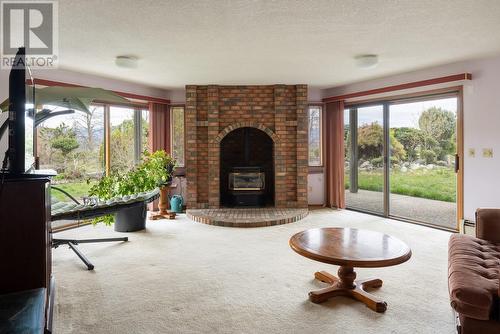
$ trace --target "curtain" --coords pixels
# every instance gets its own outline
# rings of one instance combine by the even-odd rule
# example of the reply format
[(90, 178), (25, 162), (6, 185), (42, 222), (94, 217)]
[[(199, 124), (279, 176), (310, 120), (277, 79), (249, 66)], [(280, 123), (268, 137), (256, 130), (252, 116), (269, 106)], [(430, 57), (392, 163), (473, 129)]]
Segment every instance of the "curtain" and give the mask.
[(328, 207), (345, 208), (344, 166), (344, 101), (337, 101), (326, 104), (325, 121), (325, 147), (326, 151), (325, 158), (326, 190), (326, 204)]
[(165, 104), (162, 104), (150, 102), (149, 105), (149, 114), (150, 118), (149, 129), (149, 135), (148, 142), (150, 151), (153, 152), (159, 150), (164, 150), (168, 153), (172, 152), (171, 151), (170, 138), (170, 133), (171, 129), (170, 124), (170, 119), (169, 106)]
[[(164, 150), (168, 153), (171, 154), (170, 135), (171, 131), (169, 105), (150, 102), (149, 105), (149, 118), (150, 116), (149, 129), (148, 144), (150, 152), (153, 152), (159, 150)], [(158, 210), (158, 200), (156, 200), (148, 205), (148, 209), (154, 211)]]

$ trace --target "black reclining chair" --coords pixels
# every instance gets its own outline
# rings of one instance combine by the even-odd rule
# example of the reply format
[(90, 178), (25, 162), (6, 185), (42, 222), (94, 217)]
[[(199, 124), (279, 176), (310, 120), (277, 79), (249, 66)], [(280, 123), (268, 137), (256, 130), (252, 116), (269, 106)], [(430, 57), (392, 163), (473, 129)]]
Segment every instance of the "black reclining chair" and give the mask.
[[(53, 186), (51, 188), (64, 194), (70, 198), (73, 202), (57, 202), (52, 204), (51, 213), (51, 221), (66, 220), (83, 220), (95, 218), (110, 214), (114, 214), (121, 210), (146, 203), (150, 203), (159, 197), (159, 189), (155, 189), (151, 191), (121, 197), (117, 197), (104, 201), (90, 201), (86, 204), (82, 204), (67, 192), (57, 187)], [(111, 242), (124, 241), (128, 241), (128, 237), (119, 237), (115, 238), (89, 239), (66, 239), (52, 238), (52, 247), (56, 248), (62, 245), (68, 245), (84, 263), (89, 271), (95, 268), (94, 266), (77, 247), (78, 244), (83, 243)]]

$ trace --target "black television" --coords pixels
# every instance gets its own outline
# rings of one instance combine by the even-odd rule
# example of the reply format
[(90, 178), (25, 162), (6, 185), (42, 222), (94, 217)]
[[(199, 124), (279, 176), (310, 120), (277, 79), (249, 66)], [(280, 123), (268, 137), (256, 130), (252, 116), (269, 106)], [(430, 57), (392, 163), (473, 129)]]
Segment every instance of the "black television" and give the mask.
[(35, 95), (34, 82), (30, 68), (26, 63), (25, 52), (25, 48), (19, 48), (14, 61), (9, 77), (9, 106), (8, 129), (8, 173), (17, 175), (29, 173), (34, 167), (34, 123)]

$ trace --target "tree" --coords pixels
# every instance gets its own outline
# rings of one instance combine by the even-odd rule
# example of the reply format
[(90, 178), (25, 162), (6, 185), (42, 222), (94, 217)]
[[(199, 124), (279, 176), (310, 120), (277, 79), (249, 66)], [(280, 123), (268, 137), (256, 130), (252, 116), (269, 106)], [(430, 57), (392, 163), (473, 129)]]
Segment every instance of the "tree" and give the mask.
[(52, 138), (51, 144), (52, 148), (60, 150), (63, 156), (66, 157), (74, 150), (78, 148), (79, 146), (78, 142), (76, 138), (76, 134), (74, 130), (68, 127), (65, 123), (61, 123), (58, 127), (54, 129), (53, 140)]
[(74, 129), (68, 127), (65, 123), (61, 123), (59, 126), (53, 129), (46, 128), (44, 132), (47, 132), (51, 149), (58, 150), (53, 154), (51, 153), (54, 159), (54, 167), (60, 172), (67, 175), (70, 170), (68, 162), (69, 157), (73, 159), (73, 164), (72, 175), (77, 169), (77, 155), (75, 151), (79, 146)]
[(456, 123), (454, 113), (437, 107), (432, 107), (422, 112), (419, 118), (419, 126), (422, 131), (428, 134), (432, 137), (439, 141), (444, 140), (450, 140), (455, 131)]
[(359, 159), (370, 160), (374, 158), (380, 157), (383, 153), (383, 129), (381, 125), (376, 122), (362, 125), (358, 128), (358, 153)]
[(85, 142), (86, 148), (88, 150), (94, 150), (95, 146), (94, 142), (99, 133), (99, 130), (103, 132), (103, 126), (104, 124), (103, 119), (104, 115), (102, 107), (93, 106), (88, 112), (90, 113), (76, 112), (75, 116), (75, 120), (79, 130), (78, 133), (80, 139), (81, 137), (81, 142)]
[(135, 139), (134, 124), (134, 119), (123, 120), (122, 124), (112, 127), (110, 137), (110, 152), (111, 168), (115, 171), (123, 172), (128, 171), (134, 167), (135, 163), (135, 158), (134, 143)]
[(424, 135), (421, 130), (415, 128), (405, 127), (395, 128), (390, 130), (394, 132), (394, 137), (402, 144), (406, 152), (407, 156), (406, 155), (407, 160), (411, 162), (416, 160), (418, 158), (418, 154), (419, 148), (423, 143)]
[[(375, 121), (374, 123), (361, 125), (358, 129), (358, 149), (359, 159), (370, 160), (381, 157), (383, 154), (384, 136), (383, 127)], [(395, 137), (393, 131), (390, 131), (389, 136), (391, 151), (390, 153), (393, 160), (399, 161), (405, 158), (406, 153), (403, 146)]]
[(146, 111), (148, 113), (146, 117), (143, 113), (141, 124), (142, 130), (142, 138), (141, 140), (143, 151), (150, 151), (149, 142), (149, 113), (150, 112)]
[(406, 151), (403, 145), (395, 138), (393, 130), (392, 132), (391, 130), (389, 134), (390, 146), (390, 154), (391, 162), (398, 162), (404, 160), (406, 157)]
[(53, 136), (53, 129), (46, 127), (42, 124), (38, 129), (37, 152), (41, 163), (50, 166), (52, 165), (53, 155), (53, 150), (51, 144)]
[[(448, 154), (452, 153), (455, 147), (453, 138), (454, 138), (456, 127), (456, 121), (454, 113), (438, 107), (431, 107), (422, 113), (419, 118), (419, 126), (425, 135), (424, 142), (425, 149), (429, 150), (430, 149), (435, 151), (436, 155), (439, 160), (444, 160)], [(432, 145), (432, 141), (435, 141), (435, 145)]]

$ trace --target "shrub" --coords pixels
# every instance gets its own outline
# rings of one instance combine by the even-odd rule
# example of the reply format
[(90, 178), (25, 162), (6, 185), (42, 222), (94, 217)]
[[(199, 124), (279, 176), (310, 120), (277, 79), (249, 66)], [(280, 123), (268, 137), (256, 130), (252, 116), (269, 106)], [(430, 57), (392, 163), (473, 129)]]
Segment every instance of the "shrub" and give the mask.
[(424, 160), (426, 164), (436, 163), (437, 155), (434, 151), (430, 150), (421, 150), (420, 153), (420, 158)]
[[(383, 165), (383, 157), (378, 157), (370, 160), (370, 163), (375, 167), (382, 167)], [(398, 157), (391, 156), (390, 159), (391, 166), (393, 166), (401, 161), (398, 158)]]
[(375, 167), (382, 167), (383, 165), (383, 157), (376, 157), (378, 158), (374, 158), (370, 160), (370, 163)]
[(407, 127), (402, 127), (400, 128), (395, 128), (390, 130), (394, 132), (394, 137), (402, 144), (407, 154), (406, 159), (411, 162), (417, 159), (418, 151), (418, 147), (422, 145), (424, 136), (423, 132), (419, 129)]
[[(369, 160), (378, 158), (383, 153), (384, 138), (383, 127), (375, 121), (374, 123), (361, 125), (358, 129), (358, 150), (359, 158)], [(390, 130), (390, 140), (391, 156), (396, 158), (398, 161), (404, 159), (406, 153), (402, 144), (398, 141), (394, 135), (394, 131)]]

